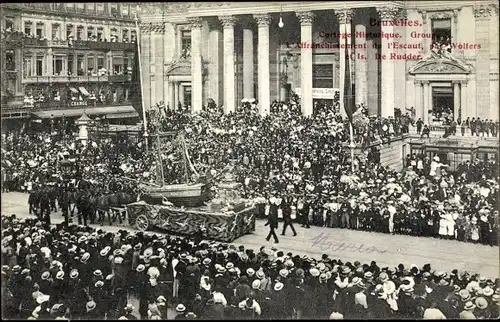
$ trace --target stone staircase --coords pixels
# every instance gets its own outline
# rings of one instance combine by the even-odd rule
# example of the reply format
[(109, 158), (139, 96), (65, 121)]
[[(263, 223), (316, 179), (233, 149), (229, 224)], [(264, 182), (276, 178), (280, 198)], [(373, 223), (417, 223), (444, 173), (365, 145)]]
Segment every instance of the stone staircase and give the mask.
[(405, 156), (404, 153), (405, 153), (404, 148), (406, 144), (404, 139), (391, 142), (390, 144), (385, 144), (379, 148), (380, 154), (380, 161), (381, 165), (385, 167), (389, 166), (389, 167), (398, 171), (402, 170), (403, 166), (403, 161)]

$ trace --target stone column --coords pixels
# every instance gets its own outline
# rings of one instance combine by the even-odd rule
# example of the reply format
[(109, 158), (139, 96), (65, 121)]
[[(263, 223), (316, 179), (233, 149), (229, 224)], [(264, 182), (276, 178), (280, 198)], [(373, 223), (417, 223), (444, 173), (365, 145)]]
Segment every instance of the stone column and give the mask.
[[(430, 34), (432, 29), (431, 22), (428, 18), (427, 11), (423, 10), (418, 12), (421, 14), (421, 15), (423, 27), (423, 32), (427, 34)], [(423, 41), (424, 51), (423, 49), (424, 55), (425, 55), (430, 52), (432, 39), (430, 38), (424, 38)]]
[(429, 96), (430, 98), (429, 91), (429, 81), (422, 81), (423, 87), (423, 116), (422, 121), (423, 119), (424, 124), (429, 124), (429, 115), (428, 111), (430, 107), (429, 102), (430, 104), (430, 101)]
[(191, 26), (191, 72), (192, 100), (191, 104), (192, 112), (202, 111), (203, 99), (203, 80), (202, 71), (203, 67), (202, 63), (201, 44), (201, 37), (202, 17), (195, 17), (189, 19)]
[(175, 93), (173, 80), (172, 82), (169, 76), (168, 81), (168, 102), (167, 100), (170, 109), (175, 109)]
[(223, 76), (222, 67), (224, 64), (222, 49), (222, 35), (218, 21), (214, 19), (209, 20), (210, 24), (209, 39), (210, 47), (209, 45), (210, 58), (209, 71), (210, 77), (209, 81), (210, 91), (210, 97), (214, 100), (217, 105), (223, 104), (223, 100), (222, 89), (221, 83), (223, 82)]
[[(368, 81), (367, 54), (367, 48), (356, 49), (355, 72), (355, 103), (360, 105), (362, 102), (365, 106), (368, 102), (368, 95), (367, 85)], [(366, 36), (362, 37), (360, 33), (366, 33), (366, 26), (361, 22), (357, 22), (355, 26), (355, 30), (356, 34), (355, 39), (356, 45), (366, 45)], [(361, 56), (365, 58), (363, 60)]]
[(154, 27), (151, 28), (149, 43), (150, 49), (149, 51), (150, 55), (150, 74), (149, 72), (150, 78), (150, 85), (149, 83), (150, 91), (150, 106), (144, 107), (142, 107), (147, 109), (145, 110), (149, 110), (151, 106), (153, 106), (158, 102), (156, 98), (156, 62), (155, 36), (156, 32)]
[(270, 18), (269, 14), (263, 14), (261, 15), (254, 15), (255, 20), (257, 21), (258, 27), (258, 85), (259, 83), (258, 90), (259, 112), (263, 115), (268, 114), (270, 107), (270, 89), (269, 46), (269, 28)]
[(54, 61), (53, 60), (53, 55), (52, 48), (49, 47), (47, 50), (46, 59), (47, 63), (47, 67), (46, 70), (47, 76), (53, 76), (54, 73), (53, 68)]
[[(344, 106), (344, 90), (345, 82), (344, 84), (345, 76), (346, 60), (345, 49), (339, 49), (340, 65), (339, 85), (340, 93), (340, 112), (343, 117), (347, 116)], [(335, 13), (339, 22), (339, 34), (343, 35), (351, 33), (351, 22), (353, 15), (352, 9), (344, 9), (342, 10), (336, 10)], [(339, 41), (341, 45), (344, 45), (347, 39), (347, 45), (350, 46), (351, 44), (351, 38), (344, 39), (343, 37), (339, 37)], [(352, 49), (348, 48), (347, 50), (349, 58), (352, 52)], [(350, 68), (351, 74), (353, 64), (351, 63)], [(352, 62), (350, 59), (347, 61)]]
[(184, 109), (185, 107), (184, 91), (184, 87), (182, 83), (180, 83), (178, 84), (179, 88), (179, 100), (181, 103)]
[(461, 100), (460, 105), (462, 108), (462, 120), (464, 120), (468, 117), (475, 117), (475, 111), (470, 111), (467, 107), (467, 81), (463, 80), (462, 82), (461, 80), (461, 87), (460, 92)]
[[(170, 96), (169, 91), (169, 87), (168, 76), (166, 73), (167, 69), (167, 65), (164, 60), (162, 63), (161, 61), (162, 67), (162, 77), (164, 85), (163, 92), (163, 99), (165, 106), (166, 107), (169, 102)], [(169, 49), (170, 45), (171, 47), (170, 36), (168, 32), (167, 34), (166, 23), (162, 23), (162, 29), (163, 35), (162, 39), (163, 47), (163, 59), (166, 60), (170, 60), (170, 57), (167, 56)], [(132, 32), (130, 30), (129, 41), (131, 41)]]
[[(301, 104), (302, 112), (305, 116), (309, 116), (313, 114), (313, 101), (312, 92), (313, 86), (312, 63), (313, 65), (312, 56), (312, 48), (303, 48), (307, 46), (303, 46), (301, 49), (301, 99)], [(295, 12), (301, 24), (301, 43), (312, 44), (312, 26), (314, 18), (314, 14), (310, 10), (305, 12)], [(259, 84), (260, 89), (261, 84)]]
[(178, 105), (179, 101), (180, 103), (179, 88), (179, 82), (174, 82), (175, 93), (174, 94), (175, 105), (174, 107), (176, 111), (178, 107)]
[(459, 84), (460, 86), (460, 81), (454, 81), (452, 82), (453, 86), (454, 104), (453, 116), (454, 120), (457, 120), (459, 115), (460, 105), (460, 89)]
[(236, 89), (235, 85), (234, 48), (234, 30), (235, 20), (234, 16), (219, 16), (219, 19), (223, 25), (223, 32), (224, 54), (224, 112), (228, 113), (235, 111), (235, 95)]
[(423, 116), (424, 104), (422, 104), (422, 81), (418, 80), (414, 80), (415, 88), (415, 103), (416, 117), (415, 115), (416, 120), (415, 121), (422, 117)]
[[(395, 77), (395, 61), (390, 58), (390, 54), (394, 52), (394, 50), (389, 49), (389, 44), (394, 40), (382, 37), (381, 42), (381, 54), (386, 56), (386, 59), (382, 60), (381, 69), (381, 113), (382, 117), (394, 116), (395, 100), (394, 87)], [(398, 9), (391, 7), (382, 7), (376, 9), (380, 16), (380, 20), (383, 22), (393, 22), (397, 15)], [(386, 33), (394, 33), (394, 27), (389, 24), (381, 27), (381, 32)]]
[(166, 107), (169, 102), (170, 95), (169, 92), (170, 88), (169, 87), (168, 76), (166, 76), (163, 72), (163, 86), (164, 84), (163, 93), (163, 101)]
[[(253, 36), (253, 32), (251, 24), (247, 22), (243, 30), (243, 97), (248, 99), (255, 98), (254, 87), (254, 59)], [(260, 43), (260, 37), (259, 39), (259, 45)]]

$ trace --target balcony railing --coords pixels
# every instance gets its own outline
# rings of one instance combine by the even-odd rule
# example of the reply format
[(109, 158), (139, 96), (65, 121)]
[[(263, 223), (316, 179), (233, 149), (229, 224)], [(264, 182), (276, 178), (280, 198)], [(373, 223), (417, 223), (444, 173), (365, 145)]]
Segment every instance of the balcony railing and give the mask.
[(118, 83), (123, 82), (127, 82), (131, 81), (131, 75), (110, 75), (109, 78), (109, 82)]
[(51, 47), (69, 47), (69, 43), (68, 40), (51, 40), (49, 41), (48, 42), (48, 46)]
[(102, 50), (133, 50), (135, 43), (115, 42), (90, 41), (84, 40), (76, 40), (72, 42), (72, 47), (79, 49)]
[(105, 75), (103, 76), (37, 76), (25, 77), (22, 82), (26, 84), (43, 83), (73, 83), (96, 82), (109, 82), (109, 76)]
[(26, 46), (43, 47), (47, 47), (47, 45), (48, 41), (45, 39), (31, 38), (25, 37), (23, 40), (23, 44)]

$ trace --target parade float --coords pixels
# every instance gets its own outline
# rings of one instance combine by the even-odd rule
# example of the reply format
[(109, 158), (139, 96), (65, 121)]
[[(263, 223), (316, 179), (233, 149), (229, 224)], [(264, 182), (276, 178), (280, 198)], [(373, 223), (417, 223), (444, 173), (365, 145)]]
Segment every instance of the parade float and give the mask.
[[(129, 224), (139, 230), (144, 231), (156, 228), (174, 234), (192, 236), (201, 232), (205, 238), (228, 242), (255, 230), (255, 216), (256, 208), (251, 200), (242, 199), (240, 190), (242, 185), (236, 182), (231, 172), (233, 167), (228, 167), (220, 174), (211, 179), (211, 186), (204, 177), (199, 176), (190, 159), (183, 135), (179, 134), (172, 142), (177, 151), (180, 151), (180, 161), (184, 183), (178, 184), (164, 184), (164, 174), (160, 173), (162, 185), (156, 185), (149, 183), (139, 183), (139, 188), (142, 192), (140, 201), (127, 205)], [(156, 145), (159, 163), (162, 169), (162, 156), (163, 154), (161, 140), (158, 139)], [(218, 180), (221, 175), (222, 179)]]

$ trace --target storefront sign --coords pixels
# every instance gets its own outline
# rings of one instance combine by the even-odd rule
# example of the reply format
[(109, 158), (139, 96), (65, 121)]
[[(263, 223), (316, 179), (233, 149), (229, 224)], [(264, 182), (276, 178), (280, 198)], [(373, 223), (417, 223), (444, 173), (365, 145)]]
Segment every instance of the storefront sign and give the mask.
[[(313, 88), (312, 91), (312, 95), (313, 99), (334, 99), (335, 93), (335, 92), (339, 92), (340, 94), (340, 90), (335, 88)], [(301, 97), (301, 88), (295, 88), (295, 93)]]
[(71, 101), (70, 104), (71, 107), (83, 106), (87, 106), (87, 101)]

